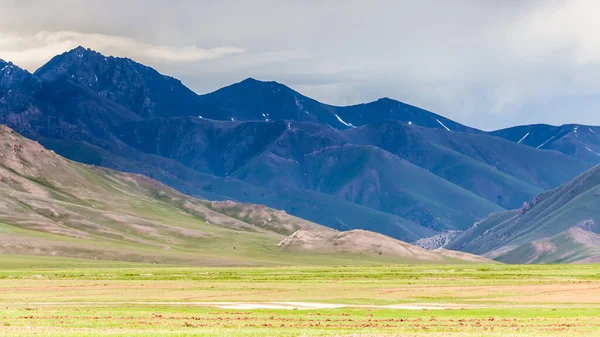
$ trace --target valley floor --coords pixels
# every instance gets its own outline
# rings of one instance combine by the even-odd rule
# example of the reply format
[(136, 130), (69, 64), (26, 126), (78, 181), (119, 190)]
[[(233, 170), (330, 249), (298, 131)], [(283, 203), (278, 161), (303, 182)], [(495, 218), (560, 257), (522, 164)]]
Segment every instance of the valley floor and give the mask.
[(171, 267), (102, 261), (92, 262), (83, 260), (0, 255), (0, 336), (352, 336), (595, 336), (600, 334), (600, 266), (592, 265), (537, 265), (533, 266), (497, 265), (416, 265), (392, 266), (207, 268)]

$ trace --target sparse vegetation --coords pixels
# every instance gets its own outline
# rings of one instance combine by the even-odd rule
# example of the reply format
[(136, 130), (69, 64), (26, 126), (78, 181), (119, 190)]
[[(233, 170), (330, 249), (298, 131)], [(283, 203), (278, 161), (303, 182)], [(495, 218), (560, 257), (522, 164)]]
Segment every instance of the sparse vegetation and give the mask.
[(387, 336), (537, 336), (593, 336), (600, 333), (597, 317), (600, 313), (600, 267), (587, 265), (541, 266), (482, 265), (478, 266), (457, 265), (313, 267), (209, 268), (158, 267), (149, 265), (57, 258), (18, 256), (12, 257), (0, 256), (0, 289), (3, 295), (0, 301), (0, 336), (29, 336), (35, 334), (46, 336), (358, 336), (380, 337)]

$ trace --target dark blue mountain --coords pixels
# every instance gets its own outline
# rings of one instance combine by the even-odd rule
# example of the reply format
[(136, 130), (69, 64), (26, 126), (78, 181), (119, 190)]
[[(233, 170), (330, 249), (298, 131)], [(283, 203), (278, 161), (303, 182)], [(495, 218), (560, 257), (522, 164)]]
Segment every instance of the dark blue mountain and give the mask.
[(151, 68), (126, 58), (109, 57), (83, 47), (79, 47), (55, 57), (35, 72), (36, 76), (47, 82), (53, 82), (59, 80), (69, 80), (95, 92), (100, 96), (104, 97), (126, 108), (144, 118), (184, 116), (198, 116), (198, 96), (176, 79), (161, 74)]
[(518, 126), (491, 132), (490, 134), (507, 139), (511, 141), (533, 147), (537, 149), (557, 151), (584, 162), (591, 164), (596, 164), (600, 163), (600, 127), (572, 124), (558, 126), (554, 126), (543, 124), (536, 124), (532, 125)]
[(345, 107), (336, 108), (336, 113), (345, 121), (354, 125), (366, 125), (388, 120), (400, 121), (407, 124), (420, 126), (452, 132), (483, 133), (481, 131), (461, 124), (431, 112), (388, 98), (383, 98), (373, 102)]
[(151, 68), (126, 58), (107, 57), (99, 53), (79, 46), (75, 49), (55, 57), (35, 73), (39, 78), (50, 82), (60, 79), (68, 79), (94, 91), (145, 118), (193, 116), (216, 120), (251, 121), (275, 121), (288, 120), (318, 123), (338, 129), (345, 129), (385, 120), (399, 120), (407, 123), (457, 132), (481, 132), (431, 112), (387, 98), (382, 99), (369, 103), (345, 107), (340, 107), (324, 104), (303, 95), (282, 84), (275, 82), (264, 82), (250, 78), (243, 81), (204, 95), (197, 95), (176, 79), (161, 74)]
[(0, 88), (1, 92), (6, 93), (13, 87), (19, 88), (21, 92), (32, 94), (41, 88), (41, 81), (37, 77), (33, 76), (28, 72), (20, 68), (9, 62), (4, 61), (0, 59)]
[(216, 111), (218, 115), (211, 115), (209, 111), (205, 112), (204, 118), (241, 121), (279, 121), (284, 120), (303, 121), (331, 125), (341, 129), (349, 127), (340, 123), (334, 115), (333, 108), (302, 95), (286, 86), (275, 82), (264, 82), (250, 78), (240, 82), (223, 88), (211, 93), (199, 96), (200, 101), (206, 106), (213, 107), (212, 111)]

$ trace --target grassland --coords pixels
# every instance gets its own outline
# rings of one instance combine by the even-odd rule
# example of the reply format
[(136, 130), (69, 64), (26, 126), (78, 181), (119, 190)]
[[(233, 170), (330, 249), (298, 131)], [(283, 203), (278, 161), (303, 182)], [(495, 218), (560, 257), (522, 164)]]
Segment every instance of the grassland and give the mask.
[(175, 266), (171, 267), (124, 263), (112, 264), (103, 260), (93, 263), (76, 259), (8, 256), (1, 256), (0, 262), (0, 335), (5, 336), (259, 336), (589, 336), (600, 335), (600, 266), (593, 265), (515, 266), (509, 265), (417, 265), (395, 266), (199, 268)]

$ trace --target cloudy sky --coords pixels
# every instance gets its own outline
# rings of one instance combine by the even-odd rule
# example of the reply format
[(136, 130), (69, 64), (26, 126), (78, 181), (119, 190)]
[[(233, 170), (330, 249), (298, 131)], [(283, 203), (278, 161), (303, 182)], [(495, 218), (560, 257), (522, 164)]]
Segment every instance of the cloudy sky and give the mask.
[(493, 129), (519, 124), (542, 122), (552, 124), (579, 123), (600, 125), (600, 21), (595, 17), (600, 11), (600, 2), (592, 0), (462, 0), (449, 1), (429, 0), (411, 1), (297, 0), (209, 0), (199, 1), (171, 0), (167, 1), (149, 0), (0, 0), (0, 57), (33, 71), (55, 55), (80, 45), (111, 55), (130, 57), (180, 79), (198, 93), (205, 93), (248, 77), (278, 81), (325, 103), (344, 105), (369, 101), (386, 96), (433, 111), (466, 124), (485, 129)]

